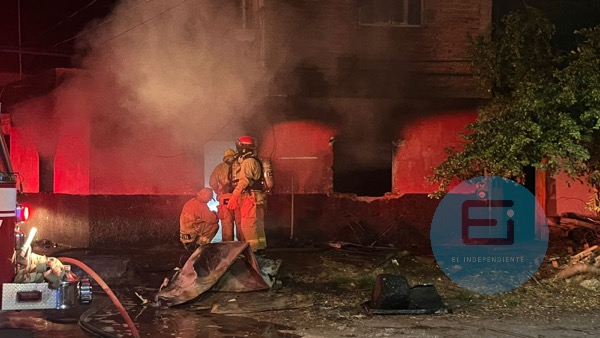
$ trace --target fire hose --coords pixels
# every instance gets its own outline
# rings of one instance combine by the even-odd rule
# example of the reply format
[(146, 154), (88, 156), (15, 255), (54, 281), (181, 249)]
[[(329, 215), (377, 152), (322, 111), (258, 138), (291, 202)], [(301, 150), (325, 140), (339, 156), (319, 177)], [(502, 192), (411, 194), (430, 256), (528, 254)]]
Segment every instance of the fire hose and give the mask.
[(128, 326), (131, 331), (133, 337), (140, 338), (137, 328), (121, 303), (116, 296), (100, 276), (93, 271), (92, 269), (82, 262), (78, 260), (72, 258), (66, 257), (58, 257), (57, 259), (63, 263), (72, 264), (76, 265), (87, 273), (98, 283), (108, 296), (109, 298), (117, 308), (119, 312), (124, 319)]

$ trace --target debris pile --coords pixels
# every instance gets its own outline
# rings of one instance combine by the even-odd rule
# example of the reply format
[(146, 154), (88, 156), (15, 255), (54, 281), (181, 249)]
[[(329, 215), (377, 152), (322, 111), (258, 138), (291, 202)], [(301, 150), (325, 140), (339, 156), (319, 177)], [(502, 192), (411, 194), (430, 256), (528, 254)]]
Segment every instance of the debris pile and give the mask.
[[(575, 284), (593, 291), (600, 291), (600, 221), (575, 213), (564, 213), (559, 216), (554, 217), (550, 217), (548, 223), (550, 230), (554, 230), (559, 237), (558, 239), (566, 245), (567, 253), (563, 256), (551, 257), (548, 259), (554, 268), (560, 270), (555, 277), (564, 280), (571, 284)], [(581, 248), (579, 252), (575, 253), (574, 247)]]
[(341, 239), (354, 242), (356, 244), (362, 246), (367, 246), (372, 247), (376, 245), (383, 246), (391, 246), (387, 238), (391, 230), (393, 230), (398, 225), (394, 223), (387, 227), (380, 235), (365, 222), (353, 215), (347, 215), (345, 226), (341, 228), (340, 232), (338, 236)]
[(548, 225), (551, 230), (557, 231), (559, 235), (571, 242), (576, 246), (585, 245), (585, 244), (590, 245), (600, 244), (600, 221), (581, 215), (574, 213), (564, 213), (559, 216), (549, 217), (548, 220)]
[[(560, 265), (560, 263), (565, 261), (557, 257), (549, 258), (553, 266), (561, 270), (558, 274), (556, 278), (565, 279), (569, 279), (575, 276), (582, 275), (600, 276), (600, 246), (596, 245), (590, 247), (586, 245), (586, 248), (582, 251), (576, 254), (569, 256), (567, 260), (564, 264)], [(593, 278), (585, 280), (588, 281), (581, 286), (597, 291), (600, 291), (600, 280)], [(576, 279), (577, 280), (581, 279), (581, 277)]]

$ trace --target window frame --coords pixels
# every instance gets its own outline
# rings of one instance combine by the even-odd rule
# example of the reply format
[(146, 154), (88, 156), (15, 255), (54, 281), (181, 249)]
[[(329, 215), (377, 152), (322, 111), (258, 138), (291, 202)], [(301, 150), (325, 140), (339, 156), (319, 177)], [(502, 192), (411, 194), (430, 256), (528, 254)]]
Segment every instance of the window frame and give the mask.
[[(367, 23), (362, 21), (362, 11), (365, 6), (366, 1), (367, 2), (377, 1), (375, 0), (359, 0), (358, 5), (358, 16), (357, 20), (359, 26), (374, 27), (423, 27), (424, 25), (423, 20), (424, 0), (419, 0), (420, 8), (420, 18), (418, 24), (409, 24), (408, 22), (409, 10), (408, 12), (409, 4), (409, 0), (403, 0), (403, 16), (404, 22), (393, 22), (393, 15), (390, 7), (389, 12), (389, 21), (385, 22), (377, 22)], [(389, 0), (394, 1), (396, 0)]]

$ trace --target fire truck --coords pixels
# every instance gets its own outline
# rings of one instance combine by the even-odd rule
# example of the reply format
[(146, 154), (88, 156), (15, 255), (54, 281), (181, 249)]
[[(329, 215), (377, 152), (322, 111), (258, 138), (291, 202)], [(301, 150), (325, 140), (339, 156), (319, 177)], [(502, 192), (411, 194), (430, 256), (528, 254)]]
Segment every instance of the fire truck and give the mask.
[[(17, 176), (13, 170), (4, 136), (0, 134), (0, 283), (2, 291), (0, 295), (1, 310), (54, 309), (66, 309), (77, 305), (91, 302), (92, 296), (91, 285), (88, 279), (80, 279), (70, 272), (70, 266), (61, 264), (62, 277), (51, 284), (38, 279), (29, 282), (21, 278), (20, 282), (16, 282), (17, 273), (22, 272), (29, 276), (29, 268), (33, 268), (27, 265), (32, 254), (32, 243), (37, 228), (31, 226), (31, 232), (26, 236), (20, 227), (29, 217), (29, 208), (17, 203)], [(38, 264), (37, 269), (43, 268), (43, 264)], [(66, 270), (68, 278), (64, 278)]]

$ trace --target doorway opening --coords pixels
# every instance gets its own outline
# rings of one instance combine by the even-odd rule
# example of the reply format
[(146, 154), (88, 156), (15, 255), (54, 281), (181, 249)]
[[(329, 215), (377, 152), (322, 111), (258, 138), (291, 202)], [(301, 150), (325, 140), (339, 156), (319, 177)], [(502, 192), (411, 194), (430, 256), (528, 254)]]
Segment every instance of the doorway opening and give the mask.
[(39, 161), (39, 192), (45, 192), (54, 193), (54, 157), (46, 156), (41, 156), (40, 154)]
[(535, 196), (536, 194), (536, 171), (535, 167), (531, 166), (530, 166), (523, 168), (525, 175), (525, 180), (524, 187), (528, 189), (531, 194)]

